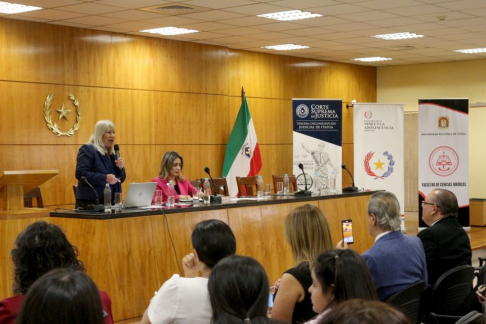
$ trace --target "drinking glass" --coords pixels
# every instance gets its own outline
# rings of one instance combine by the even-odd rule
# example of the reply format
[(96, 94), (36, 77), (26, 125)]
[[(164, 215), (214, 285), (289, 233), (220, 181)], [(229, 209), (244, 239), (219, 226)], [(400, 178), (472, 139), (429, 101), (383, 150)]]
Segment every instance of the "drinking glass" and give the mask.
[(115, 195), (114, 206), (114, 210), (119, 212), (120, 211), (122, 210), (122, 193), (120, 192), (116, 192)]
[(271, 184), (265, 184), (265, 190), (264, 195), (266, 200), (269, 200), (271, 197)]
[(277, 194), (279, 195), (283, 195), (283, 182), (277, 182)]
[(196, 187), (194, 187), (193, 190), (192, 194), (193, 200), (193, 205), (196, 206), (199, 204), (199, 196), (200, 188)]
[(155, 198), (154, 205), (158, 206), (162, 206), (162, 190), (156, 190), (155, 194)]

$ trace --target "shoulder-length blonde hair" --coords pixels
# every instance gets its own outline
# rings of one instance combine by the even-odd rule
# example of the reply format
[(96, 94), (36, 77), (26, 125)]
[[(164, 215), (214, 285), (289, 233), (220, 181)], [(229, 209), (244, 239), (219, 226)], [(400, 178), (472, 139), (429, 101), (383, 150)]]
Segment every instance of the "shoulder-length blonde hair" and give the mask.
[[(169, 171), (173, 165), (175, 160), (178, 158), (181, 160), (181, 171), (182, 173), (183, 165), (183, 158), (177, 152), (173, 151), (169, 151), (164, 154), (164, 155), (160, 164), (160, 167), (159, 178), (163, 179), (167, 179), (169, 176)], [(185, 180), (185, 179), (180, 173), (177, 179), (177, 180), (181, 182)]]
[(296, 208), (286, 217), (285, 224), (285, 237), (290, 245), (296, 264), (297, 265), (307, 261), (310, 269), (320, 254), (332, 249), (332, 239), (327, 218), (321, 209), (313, 205), (307, 204)]
[(110, 155), (114, 154), (114, 147), (113, 145), (109, 151), (105, 148), (103, 141), (103, 135), (110, 130), (115, 131), (115, 127), (113, 123), (109, 120), (101, 120), (96, 123), (93, 132), (87, 144), (92, 144), (101, 155), (105, 155), (107, 152)]

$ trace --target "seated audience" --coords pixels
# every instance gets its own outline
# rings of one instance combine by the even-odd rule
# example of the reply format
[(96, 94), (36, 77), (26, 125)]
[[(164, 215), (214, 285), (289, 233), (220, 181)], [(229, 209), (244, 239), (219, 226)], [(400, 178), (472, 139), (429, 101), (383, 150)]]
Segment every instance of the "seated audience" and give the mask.
[(338, 304), (329, 312), (322, 317), (318, 322), (318, 324), (412, 324), (406, 316), (394, 307), (382, 302), (357, 299), (352, 299)]
[(277, 320), (268, 318), (267, 313), (269, 297), (269, 285), (266, 273), (262, 265), (252, 258), (244, 256), (231, 256), (222, 260), (215, 266), (210, 275), (208, 285), (210, 300), (213, 313), (211, 324), (254, 324), (283, 323)]
[[(415, 236), (405, 235), (401, 232), (400, 208), (399, 203), (396, 197), (392, 192), (381, 191), (373, 194), (370, 198), (368, 205), (368, 212), (367, 221), (369, 234), (376, 238), (373, 246), (362, 255), (369, 269), (380, 300), (384, 300), (389, 296), (396, 293), (421, 280), (427, 284), (427, 271), (424, 248), (419, 238)], [(341, 241), (339, 241), (337, 248), (348, 245)]]
[(103, 317), (107, 314), (103, 312), (99, 291), (91, 278), (81, 271), (77, 271), (67, 268), (59, 268), (51, 271), (41, 277), (32, 285), (27, 294), (21, 308), (16, 324), (38, 324), (47, 323), (80, 324), (103, 324)]
[[(210, 324), (212, 315), (208, 292), (208, 279), (212, 269), (221, 259), (236, 254), (236, 239), (230, 227), (220, 220), (213, 219), (200, 222), (195, 227), (191, 236), (194, 252), (184, 257), (183, 263), (185, 278), (175, 274), (172, 278), (165, 282), (153, 298), (142, 319), (142, 324), (182, 323), (193, 324)], [(198, 271), (202, 273), (202, 277), (197, 277)]]
[[(15, 242), (15, 246), (11, 253), (14, 266), (14, 278), (13, 291), (15, 296), (0, 301), (0, 324), (14, 324), (25, 296), (29, 289), (36, 280), (51, 270), (57, 268), (68, 268), (74, 270), (85, 271), (83, 263), (77, 259), (78, 253), (77, 248), (70, 244), (62, 230), (56, 224), (49, 224), (44, 221), (39, 221), (28, 226), (26, 230), (19, 234)], [(111, 300), (108, 294), (103, 291), (99, 291), (99, 293), (104, 311), (108, 314), (104, 319), (104, 324), (112, 324), (113, 320), (111, 310)]]
[(314, 312), (319, 314), (316, 318), (308, 322), (310, 324), (316, 324), (318, 320), (337, 304), (346, 300), (357, 298), (368, 300), (377, 300), (377, 296), (370, 273), (362, 257), (354, 251), (350, 250), (333, 250), (321, 254), (316, 261), (311, 272), (312, 276), (312, 284), (309, 290), (311, 297)]
[(306, 204), (295, 209), (286, 217), (285, 224), (285, 236), (290, 245), (295, 261), (295, 266), (284, 273), (281, 279), (280, 284), (276, 293), (271, 317), (280, 320), (286, 323), (291, 323), (295, 324), (304, 322), (314, 317), (316, 314), (312, 309), (312, 304), (309, 291), (308, 290), (312, 283), (311, 271), (311, 267), (315, 262), (319, 254), (332, 249), (332, 242), (331, 235), (327, 219), (322, 210), (313, 205)]

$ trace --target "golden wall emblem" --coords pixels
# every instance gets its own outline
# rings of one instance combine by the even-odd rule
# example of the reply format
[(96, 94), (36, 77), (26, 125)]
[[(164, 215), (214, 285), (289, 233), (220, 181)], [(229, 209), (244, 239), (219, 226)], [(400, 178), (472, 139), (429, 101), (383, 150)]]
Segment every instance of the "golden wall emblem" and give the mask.
[[(50, 111), (51, 104), (54, 98), (54, 94), (49, 94), (46, 99), (44, 109), (44, 118), (46, 122), (47, 127), (57, 136), (72, 136), (75, 132), (75, 131), (79, 129), (82, 118), (81, 117), (81, 111), (78, 100), (74, 97), (73, 93), (69, 95), (69, 98), (73, 103), (76, 108), (76, 121), (72, 128), (66, 132), (62, 132), (57, 124), (52, 122), (51, 115), (51, 109)], [(59, 120), (64, 117), (67, 121), (67, 114), (71, 110), (66, 110), (64, 104), (63, 104), (61, 109), (56, 109), (60, 113)]]

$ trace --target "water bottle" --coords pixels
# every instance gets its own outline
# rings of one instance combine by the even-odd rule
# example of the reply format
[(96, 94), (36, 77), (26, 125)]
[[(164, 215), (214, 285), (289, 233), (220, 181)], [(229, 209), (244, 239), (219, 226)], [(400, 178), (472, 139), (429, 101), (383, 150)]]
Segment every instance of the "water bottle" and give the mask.
[(284, 194), (285, 196), (289, 195), (289, 179), (288, 174), (286, 174), (284, 175), (283, 184), (283, 188)]
[(336, 177), (335, 170), (332, 170), (331, 174), (329, 178), (329, 183), (327, 187), (330, 194), (332, 194), (336, 193), (335, 188), (336, 190)]
[(203, 198), (204, 204), (210, 204), (211, 188), (210, 184), (207, 177), (205, 180), (203, 186)]
[(112, 197), (110, 185), (107, 183), (106, 183), (104, 191), (104, 206), (105, 212), (111, 212), (111, 201)]
[(264, 195), (264, 185), (262, 176), (260, 174), (257, 179), (257, 198), (259, 199), (263, 199)]
[(167, 185), (168, 187), (168, 194), (167, 207), (174, 207), (175, 205), (175, 189), (172, 180), (170, 180)]

